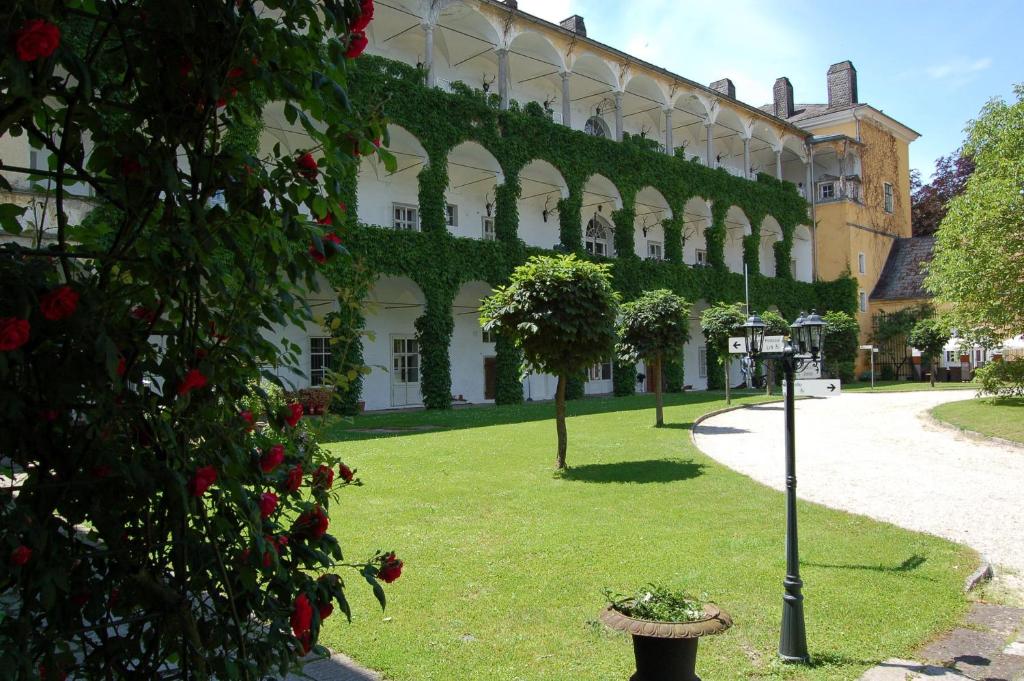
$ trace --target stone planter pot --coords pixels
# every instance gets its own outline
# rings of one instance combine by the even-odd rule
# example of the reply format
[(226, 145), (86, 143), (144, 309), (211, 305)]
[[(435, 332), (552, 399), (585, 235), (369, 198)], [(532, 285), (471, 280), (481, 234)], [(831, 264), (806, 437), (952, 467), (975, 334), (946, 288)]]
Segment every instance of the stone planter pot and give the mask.
[(630, 633), (633, 639), (636, 672), (630, 677), (630, 681), (700, 681), (695, 671), (698, 639), (701, 637), (720, 633), (732, 626), (731, 617), (712, 603), (705, 606), (706, 618), (692, 622), (660, 622), (636, 619), (623, 614), (609, 606), (601, 612), (600, 619), (607, 627)]

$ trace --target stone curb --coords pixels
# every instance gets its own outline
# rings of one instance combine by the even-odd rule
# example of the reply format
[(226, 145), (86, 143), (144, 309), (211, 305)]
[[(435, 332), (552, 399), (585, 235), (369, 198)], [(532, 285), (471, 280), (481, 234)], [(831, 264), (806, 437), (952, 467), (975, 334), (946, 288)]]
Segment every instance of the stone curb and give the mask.
[(1024, 444), (1003, 438), (988, 435), (975, 431), (970, 430), (942, 420), (933, 415), (933, 411), (936, 407), (923, 412), (918, 416), (927, 423), (940, 429), (965, 436), (971, 439), (983, 442), (993, 443), (1019, 450), (1024, 451)]
[(783, 401), (780, 395), (777, 400), (773, 394), (772, 400), (753, 404), (741, 404), (729, 406), (708, 412), (696, 418), (689, 429), (691, 443), (696, 447), (695, 432), (698, 426), (704, 421), (713, 417), (741, 409), (754, 406), (759, 406), (763, 404), (771, 404)]

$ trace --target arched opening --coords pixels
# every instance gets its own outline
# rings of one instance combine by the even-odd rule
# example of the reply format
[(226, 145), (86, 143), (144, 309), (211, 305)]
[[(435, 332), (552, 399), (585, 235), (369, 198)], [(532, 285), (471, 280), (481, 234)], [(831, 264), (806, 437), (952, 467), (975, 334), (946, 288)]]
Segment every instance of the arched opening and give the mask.
[(726, 214), (725, 263), (729, 271), (742, 274), (744, 266), (744, 250), (743, 246), (744, 238), (752, 233), (751, 223), (741, 209), (736, 206), (731, 206)]
[(602, 175), (592, 175), (585, 184), (583, 191), (581, 213), (585, 250), (595, 255), (610, 257), (614, 255), (614, 231), (616, 227), (611, 218), (611, 212), (622, 208), (621, 195), (613, 183)]
[(647, 259), (662, 260), (665, 256), (665, 238), (663, 221), (672, 217), (672, 211), (663, 195), (656, 189), (652, 187), (646, 187), (637, 192), (635, 199), (634, 238), (635, 252), (638, 257)]
[(452, 82), (459, 81), (474, 89), (498, 93), (498, 58), (495, 50), (500, 41), (498, 31), (488, 18), (467, 3), (456, 2), (448, 5), (439, 15), (434, 31), (434, 62), (437, 84), (443, 87)]
[(493, 288), (484, 281), (471, 281), (461, 285), (453, 303), (453, 331), (449, 353), (454, 404), (491, 402), (495, 399), (496, 372), (496, 352), (493, 334), (483, 332), (479, 320), (479, 310), (482, 300), (491, 294)]
[(806, 158), (807, 154), (803, 140), (792, 135), (783, 135), (782, 158), (782, 179), (791, 182), (799, 188), (803, 195), (805, 187), (807, 172)]
[(562, 114), (563, 110), (561, 72), (565, 70), (564, 60), (559, 52), (543, 34), (528, 30), (516, 35), (508, 45), (510, 90), (520, 102), (536, 101), (542, 105), (555, 122), (562, 123)]
[(375, 7), (373, 20), (365, 31), (369, 42), (366, 52), (409, 64), (415, 64), (423, 61), (425, 50), (425, 34), (421, 27), (424, 20), (421, 15), (423, 3), (416, 0), (390, 0), (386, 3), (379, 3)]
[(810, 228), (804, 225), (798, 225), (794, 231), (791, 253), (791, 268), (794, 279), (805, 282), (811, 282), (813, 278), (813, 247), (812, 236)]
[(558, 203), (563, 198), (567, 198), (569, 194), (568, 186), (559, 170), (545, 160), (535, 159), (522, 168), (519, 174), (520, 194), (518, 201), (519, 236), (527, 245), (545, 248), (551, 248), (559, 243), (560, 225), (558, 214)]
[[(584, 53), (577, 56), (570, 66), (569, 89), (572, 112), (572, 127), (586, 130), (589, 134), (604, 133), (600, 136), (614, 139), (613, 125), (615, 114), (614, 92), (618, 86), (618, 78), (610, 65), (603, 59), (592, 53)], [(595, 117), (601, 121), (590, 121)], [(592, 124), (587, 130), (588, 123)]]
[(367, 409), (383, 409), (422, 405), (422, 365), (420, 348), (414, 322), (423, 314), (426, 301), (421, 289), (408, 277), (381, 276), (370, 290), (364, 303), (366, 321), (363, 345), (364, 363), (372, 369), (363, 381), (363, 398)]
[[(672, 103), (673, 109), (673, 141), (676, 148), (674, 154), (683, 155), (687, 159), (697, 158), (706, 165), (706, 129), (704, 124), (708, 115), (707, 108), (702, 100), (691, 90), (681, 90)], [(678, 151), (681, 146), (684, 151)]]
[(493, 239), (495, 235), (494, 223), (496, 187), (504, 182), (504, 175), (498, 162), (493, 155), (477, 142), (468, 141), (460, 144), (450, 151), (447, 157), (448, 185), (445, 193), (446, 203), (446, 222), (449, 232), (456, 236), (480, 239)]
[(755, 179), (758, 173), (765, 173), (774, 177), (775, 173), (775, 155), (774, 150), (781, 146), (781, 141), (776, 130), (765, 121), (756, 119), (752, 127), (752, 136), (749, 144), (750, 150), (750, 165), (747, 169), (748, 177)]
[(682, 234), (683, 244), (683, 263), (699, 267), (709, 266), (709, 262), (706, 241), (706, 230), (711, 226), (712, 216), (709, 202), (700, 197), (693, 197), (685, 203)]
[(376, 155), (363, 158), (360, 163), (357, 181), (358, 218), (361, 223), (403, 230), (420, 231), (418, 175), (429, 162), (428, 154), (417, 138), (404, 128), (396, 125), (388, 125), (387, 149), (396, 157), (396, 170), (389, 173)]
[(731, 174), (740, 177), (745, 177), (744, 163), (743, 139), (746, 134), (746, 125), (735, 110), (726, 106), (722, 106), (719, 112), (713, 129), (714, 135), (714, 147), (715, 157), (713, 166), (722, 168)]
[(623, 118), (625, 131), (631, 134), (654, 140), (664, 145), (664, 111), (668, 102), (664, 88), (652, 78), (641, 73), (635, 75), (626, 83), (623, 93)]
[(759, 265), (761, 274), (768, 277), (776, 277), (776, 261), (774, 244), (783, 240), (783, 233), (780, 225), (770, 214), (762, 220), (760, 230)]

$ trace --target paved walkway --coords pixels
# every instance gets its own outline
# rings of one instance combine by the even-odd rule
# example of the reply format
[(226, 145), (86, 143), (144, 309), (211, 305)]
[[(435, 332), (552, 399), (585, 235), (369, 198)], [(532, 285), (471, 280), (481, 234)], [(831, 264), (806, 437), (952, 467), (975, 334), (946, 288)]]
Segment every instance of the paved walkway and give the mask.
[(377, 673), (361, 667), (350, 658), (340, 653), (335, 653), (329, 658), (315, 661), (305, 665), (303, 669), (305, 676), (291, 675), (287, 676), (285, 681), (308, 681), (312, 679), (316, 681), (381, 681), (382, 677)]
[[(878, 519), (915, 530), (932, 533), (973, 547), (994, 564), (1024, 573), (1024, 449), (971, 438), (930, 422), (923, 414), (937, 404), (973, 397), (968, 391), (849, 394), (834, 398), (797, 401), (796, 420), (798, 497)], [(724, 464), (770, 486), (784, 489), (784, 423), (781, 403), (740, 409), (710, 418), (693, 429), (695, 442), (702, 451)]]

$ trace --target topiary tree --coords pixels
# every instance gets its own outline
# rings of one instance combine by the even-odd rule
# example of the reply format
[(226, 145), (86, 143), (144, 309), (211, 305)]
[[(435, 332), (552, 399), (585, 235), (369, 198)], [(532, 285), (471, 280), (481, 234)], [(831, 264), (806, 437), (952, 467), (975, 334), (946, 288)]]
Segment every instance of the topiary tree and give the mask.
[(823, 354), (826, 362), (842, 381), (851, 382), (854, 377), (854, 368), (859, 347), (859, 326), (856, 320), (850, 315), (841, 311), (833, 311), (825, 314), (822, 318), (825, 323)]
[(729, 374), (731, 362), (731, 356), (727, 346), (729, 337), (740, 332), (742, 326), (745, 322), (744, 306), (740, 303), (729, 303), (719, 302), (703, 311), (701, 318), (701, 328), (708, 345), (714, 348), (718, 363), (723, 367), (725, 382), (726, 402), (731, 405), (731, 398)]
[[(256, 679), (283, 675), (316, 645), (324, 621), (335, 607), (350, 612), (339, 568), (355, 568), (383, 603), (382, 583), (395, 580), (402, 564), (390, 551), (361, 562), (344, 562), (338, 539), (328, 532), (330, 506), (355, 472), (318, 444), (299, 407), (258, 387), (263, 366), (296, 367), (298, 356), (290, 344), (279, 347), (263, 336), (269, 328), (312, 321), (305, 297), (324, 273), (353, 266), (342, 245), (351, 219), (340, 205), (342, 184), (357, 169), (360, 154), (378, 154), (393, 168), (393, 158), (374, 144), (385, 124), (353, 107), (344, 92), (350, 60), (363, 51), (372, 0), (59, 0), (4, 3), (0, 12), (0, 137), (25, 139), (48, 160), (31, 177), (50, 192), (35, 230), (0, 246), (0, 447), (9, 478), (0, 507), (0, 664), (6, 678), (154, 679), (172, 670), (180, 678)], [(309, 141), (297, 152), (258, 148), (262, 101), (272, 101)], [(101, 204), (94, 218), (77, 225), (69, 220), (72, 184)], [(25, 208), (6, 192), (0, 204), (0, 227), (21, 232)], [(24, 172), (6, 153), (0, 165), (6, 177)]]
[(565, 256), (534, 256), (513, 271), (508, 285), (498, 289), (481, 304), (481, 324), (485, 330), (496, 331), (511, 339), (522, 350), (525, 363), (533, 369), (557, 376), (556, 405), (556, 425), (558, 440), (556, 468), (560, 470), (566, 467), (567, 436), (565, 422), (566, 386), (571, 377), (580, 375), (586, 368), (606, 358), (611, 353), (615, 339), (614, 325), (619, 295), (612, 290), (609, 266), (579, 259), (573, 254)]
[(908, 337), (908, 343), (921, 352), (923, 362), (930, 366), (930, 385), (934, 387), (938, 359), (941, 355), (946, 344), (950, 338), (951, 334), (949, 325), (940, 318), (933, 317), (920, 320), (913, 326)]
[[(789, 324), (779, 313), (771, 310), (766, 310), (760, 314), (762, 321), (766, 324), (765, 335), (768, 336), (776, 335), (789, 336), (791, 331)], [(774, 385), (775, 379), (775, 362), (769, 361), (764, 363), (766, 372), (766, 394), (771, 396)]]
[(616, 331), (618, 339), (616, 350), (622, 362), (636, 362), (642, 359), (652, 377), (656, 398), (656, 427), (664, 426), (663, 409), (662, 371), (665, 356), (674, 352), (681, 352), (683, 347), (689, 340), (689, 315), (692, 304), (665, 288), (643, 293), (635, 300), (622, 305)]

